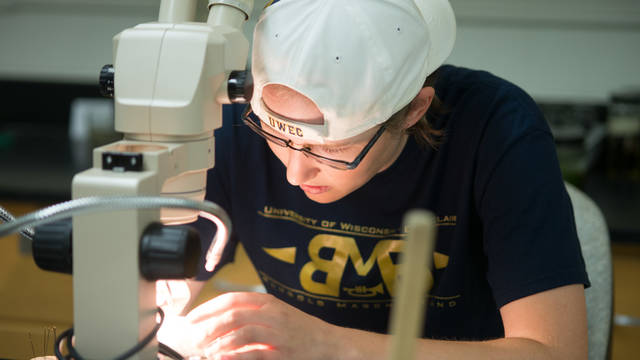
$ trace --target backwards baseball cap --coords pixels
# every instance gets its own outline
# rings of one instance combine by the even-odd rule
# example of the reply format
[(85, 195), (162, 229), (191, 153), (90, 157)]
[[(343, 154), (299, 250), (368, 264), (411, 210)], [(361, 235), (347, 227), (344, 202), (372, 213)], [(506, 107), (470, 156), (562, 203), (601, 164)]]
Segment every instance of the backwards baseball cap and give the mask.
[[(252, 55), (252, 73), (254, 81), (254, 92), (251, 102), (252, 109), (265, 123), (276, 131), (295, 138), (320, 142), (340, 140), (355, 136), (387, 120), (406, 105), (418, 94), (427, 76), (439, 67), (452, 52), (456, 30), (455, 18), (449, 0), (282, 0), (265, 9), (255, 28)], [(280, 116), (269, 109), (262, 100), (263, 87), (273, 84), (285, 85), (312, 100), (322, 113), (325, 121), (320, 125), (309, 124)]]

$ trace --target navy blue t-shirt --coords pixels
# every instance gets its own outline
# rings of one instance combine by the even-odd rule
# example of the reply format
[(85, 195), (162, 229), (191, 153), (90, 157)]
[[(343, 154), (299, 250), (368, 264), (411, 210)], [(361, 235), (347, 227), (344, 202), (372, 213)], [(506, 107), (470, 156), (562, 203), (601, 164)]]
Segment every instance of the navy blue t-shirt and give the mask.
[[(283, 164), (274, 156), (263, 139), (241, 123), (239, 107), (228, 107), (224, 126), (216, 132), (216, 165), (208, 174), (207, 199), (216, 202), (228, 211), (233, 223), (232, 243), (241, 242), (268, 292), (310, 314), (337, 325), (386, 333), (399, 251), (403, 248), (402, 217), (411, 208), (424, 208), (436, 213), (438, 227), (432, 272), (434, 284), (428, 295), (424, 337), (477, 340), (503, 337), (504, 333), (499, 308), (512, 301), (532, 294), (568, 284), (589, 284), (577, 237), (571, 204), (563, 183), (550, 130), (533, 100), (519, 88), (488, 73), (444, 65), (439, 71), (436, 92), (446, 109), (433, 126), (445, 130), (443, 141), (437, 149), (422, 147), (410, 139), (396, 162), (355, 191), (331, 204), (319, 204), (308, 199), (303, 191), (287, 182)], [(234, 245), (227, 247), (226, 257), (228, 262)], [(205, 279), (210, 275), (203, 271), (198, 279)]]

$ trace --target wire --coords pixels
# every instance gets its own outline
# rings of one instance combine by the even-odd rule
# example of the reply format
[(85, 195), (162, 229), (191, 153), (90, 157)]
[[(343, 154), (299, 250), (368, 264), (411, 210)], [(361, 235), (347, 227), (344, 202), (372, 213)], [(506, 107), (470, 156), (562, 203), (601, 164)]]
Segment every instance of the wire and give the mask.
[[(73, 346), (72, 341), (74, 331), (73, 327), (63, 332), (56, 340), (55, 347), (55, 354), (58, 360), (84, 360)], [(160, 320), (154, 327), (149, 334), (133, 347), (114, 359), (115, 360), (124, 360), (132, 356), (140, 351), (154, 339), (164, 320), (164, 311), (158, 306), (157, 311), (160, 316)], [(69, 355), (63, 356), (60, 350), (60, 346), (63, 340), (65, 340), (67, 348), (69, 351)]]
[(170, 358), (176, 360), (185, 360), (185, 359), (182, 355), (172, 348), (165, 344), (160, 342), (158, 352), (169, 357)]
[(55, 341), (54, 350), (54, 354), (58, 360), (66, 360), (71, 358), (70, 356), (66, 356), (62, 355), (60, 348), (63, 338), (64, 340), (67, 336), (72, 337), (73, 333), (73, 328), (69, 328), (71, 329), (65, 330)]
[[(1, 220), (6, 223), (11, 222), (15, 220), (15, 217), (7, 210), (1, 206), (0, 207), (0, 220)], [(20, 234), (29, 240), (33, 240), (34, 230), (30, 227), (26, 227), (21, 230), (20, 229)]]
[(28, 214), (16, 219), (5, 210), (1, 215), (11, 219), (10, 221), (0, 225), (0, 238), (18, 231), (32, 232), (29, 238), (33, 237), (32, 231), (28, 226), (33, 227), (63, 219), (74, 215), (92, 213), (96, 212), (135, 209), (166, 208), (179, 208), (200, 210), (204, 217), (215, 223), (218, 229), (207, 252), (205, 268), (209, 271), (213, 271), (221, 251), (228, 242), (231, 231), (231, 221), (225, 210), (213, 202), (207, 201), (200, 202), (187, 199), (163, 197), (88, 197), (72, 200), (54, 205)]

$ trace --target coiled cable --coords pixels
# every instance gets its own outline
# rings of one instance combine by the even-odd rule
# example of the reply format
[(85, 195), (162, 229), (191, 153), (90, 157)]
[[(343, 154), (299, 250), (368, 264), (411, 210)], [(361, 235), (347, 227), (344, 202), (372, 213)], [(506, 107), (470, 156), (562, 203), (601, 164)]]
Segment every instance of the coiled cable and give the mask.
[(98, 212), (137, 209), (168, 208), (178, 208), (199, 210), (201, 216), (215, 223), (217, 230), (212, 242), (207, 252), (205, 267), (207, 271), (213, 271), (219, 260), (225, 246), (228, 242), (231, 232), (231, 221), (225, 210), (213, 202), (207, 201), (201, 202), (187, 199), (163, 197), (132, 197), (115, 196), (111, 197), (88, 197), (76, 199), (50, 206), (16, 218), (4, 209), (0, 207), (0, 215), (5, 223), (0, 225), (0, 238), (19, 231), (25, 237), (32, 239), (35, 226), (57, 221), (71, 216)]
[[(55, 341), (54, 351), (55, 355), (58, 360), (85, 360), (77, 351), (73, 345), (72, 340), (74, 332), (74, 328), (72, 327), (61, 334)], [(160, 320), (154, 327), (149, 334), (146, 335), (143, 339), (130, 349), (114, 359), (115, 360), (125, 360), (139, 352), (154, 339), (160, 328), (164, 320), (165, 315), (162, 309), (158, 306), (157, 311), (160, 317)], [(63, 355), (60, 349), (61, 345), (64, 340), (66, 340), (66, 346), (70, 354), (66, 356)]]
[[(0, 207), (0, 219), (4, 222), (6, 223), (11, 222), (15, 220), (15, 217), (7, 210), (1, 206)], [(20, 234), (26, 238), (30, 240), (32, 240), (33, 239), (34, 231), (32, 227), (25, 227), (20, 230)]]

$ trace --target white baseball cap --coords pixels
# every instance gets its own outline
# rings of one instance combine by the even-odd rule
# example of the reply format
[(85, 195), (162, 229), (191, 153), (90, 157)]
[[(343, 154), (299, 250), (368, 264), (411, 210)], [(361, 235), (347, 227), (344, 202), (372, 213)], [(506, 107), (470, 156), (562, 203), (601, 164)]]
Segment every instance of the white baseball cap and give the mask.
[[(282, 0), (265, 9), (255, 28), (252, 55), (252, 73), (254, 81), (254, 91), (251, 103), (253, 112), (276, 131), (291, 137), (320, 142), (340, 140), (355, 136), (387, 120), (406, 105), (418, 94), (427, 76), (438, 68), (451, 53), (455, 40), (456, 26), (454, 14), (448, 0)], [(284, 85), (304, 95), (314, 102), (324, 116), (323, 125), (313, 125), (285, 118), (268, 110), (262, 100), (263, 87), (272, 84)]]

